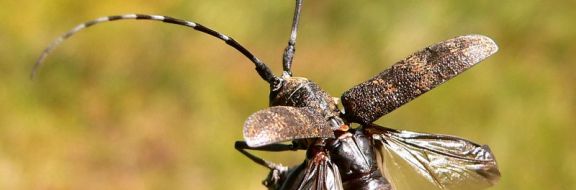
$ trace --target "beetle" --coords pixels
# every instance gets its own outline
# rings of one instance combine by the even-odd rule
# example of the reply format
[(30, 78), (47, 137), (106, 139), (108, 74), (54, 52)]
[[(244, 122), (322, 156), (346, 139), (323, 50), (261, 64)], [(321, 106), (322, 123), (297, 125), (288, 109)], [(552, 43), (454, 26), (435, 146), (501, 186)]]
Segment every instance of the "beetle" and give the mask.
[[(32, 78), (49, 53), (66, 39), (86, 28), (105, 22), (132, 19), (157, 21), (189, 27), (220, 39), (237, 50), (253, 62), (260, 77), (270, 85), (269, 108), (261, 110), (248, 117), (243, 127), (244, 141), (235, 142), (235, 148), (253, 161), (271, 170), (263, 184), (270, 189), (396, 189), (401, 186), (394, 183), (395, 176), (390, 174), (388, 166), (396, 167), (404, 171), (414, 171), (429, 187), (441, 189), (471, 189), (488, 187), (497, 182), (500, 176), (496, 161), (493, 154), (488, 146), (478, 144), (462, 138), (446, 135), (427, 134), (393, 129), (377, 125), (372, 122), (458, 75), (496, 52), (499, 48), (492, 39), (481, 35), (465, 35), (441, 42), (418, 51), (368, 80), (359, 84), (344, 92), (341, 98), (332, 97), (317, 84), (303, 77), (294, 77), (291, 70), (303, 0), (296, 1), (290, 38), (283, 54), (283, 71), (281, 76), (275, 76), (265, 63), (232, 38), (195, 22), (164, 16), (140, 14), (130, 14), (102, 17), (79, 25), (53, 41), (42, 53), (36, 62), (32, 71)], [(248, 150), (273, 151), (283, 151), (306, 150), (306, 158), (302, 164), (290, 167), (264, 160), (248, 152)], [(396, 156), (398, 161), (387, 165)], [(340, 99), (343, 108), (337, 106)], [(359, 124), (354, 129), (351, 124)]]

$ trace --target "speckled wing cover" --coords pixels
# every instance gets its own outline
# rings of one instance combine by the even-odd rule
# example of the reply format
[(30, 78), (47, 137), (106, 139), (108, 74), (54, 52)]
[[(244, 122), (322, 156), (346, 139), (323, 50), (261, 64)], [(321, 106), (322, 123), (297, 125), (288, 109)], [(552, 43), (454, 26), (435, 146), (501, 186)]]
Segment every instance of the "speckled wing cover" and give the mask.
[[(396, 189), (422, 189), (465, 190), (483, 189), (491, 186), (499, 180), (500, 176), (496, 161), (490, 149), (485, 145), (479, 145), (475, 143), (461, 138), (444, 135), (429, 134), (406, 131), (400, 131), (375, 125), (366, 127), (366, 131), (371, 134), (380, 157), (379, 161), (382, 170), (392, 182)], [(409, 175), (412, 171), (414, 175)]]
[(344, 107), (346, 119), (351, 122), (355, 122), (363, 124), (369, 124), (386, 114), (461, 73), (496, 52), (498, 48), (494, 41), (485, 36), (477, 35), (467, 35), (458, 37), (433, 45), (415, 53), (365, 82), (358, 85), (345, 92), (342, 96), (342, 103)]
[(298, 139), (311, 138), (335, 138), (332, 130), (329, 124), (325, 118), (313, 108), (305, 107), (275, 106), (257, 112), (251, 115), (246, 121), (243, 128), (243, 134), (247, 144), (252, 147), (257, 147), (274, 143)]

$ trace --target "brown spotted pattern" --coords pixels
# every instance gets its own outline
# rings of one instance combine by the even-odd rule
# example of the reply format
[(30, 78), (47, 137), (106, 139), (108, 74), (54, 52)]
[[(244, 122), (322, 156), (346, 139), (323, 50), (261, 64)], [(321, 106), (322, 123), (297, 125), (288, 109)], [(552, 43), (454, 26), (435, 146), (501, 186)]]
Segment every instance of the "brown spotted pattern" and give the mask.
[(313, 109), (309, 107), (303, 107), (299, 108), (286, 106), (275, 106), (257, 112), (251, 115), (244, 124), (244, 129), (243, 134), (246, 141), (249, 146), (254, 147), (270, 144), (278, 142), (289, 141), (294, 139), (317, 138), (334, 138), (334, 134), (327, 121)]
[(462, 36), (439, 43), (426, 48), (393, 65), (390, 69), (385, 70), (374, 77), (360, 84), (345, 92), (342, 96), (342, 102), (344, 107), (346, 119), (350, 122), (355, 122), (363, 124), (369, 124), (386, 114), (461, 73), (496, 52), (498, 48), (494, 41), (487, 37), (479, 35)]

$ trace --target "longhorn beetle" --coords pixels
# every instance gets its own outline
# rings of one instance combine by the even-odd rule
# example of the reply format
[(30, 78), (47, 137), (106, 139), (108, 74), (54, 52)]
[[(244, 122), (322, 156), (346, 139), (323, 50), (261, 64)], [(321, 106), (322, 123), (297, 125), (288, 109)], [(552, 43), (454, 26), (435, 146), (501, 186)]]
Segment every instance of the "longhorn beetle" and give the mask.
[[(218, 38), (244, 55), (253, 62), (260, 77), (270, 84), (269, 108), (257, 112), (248, 117), (243, 128), (244, 141), (236, 141), (235, 148), (255, 162), (270, 169), (270, 173), (262, 183), (270, 189), (396, 189), (397, 185), (389, 181), (397, 176), (390, 176), (384, 162), (394, 156), (401, 159), (391, 167), (410, 166), (402, 169), (414, 171), (433, 187), (441, 189), (464, 189), (485, 188), (497, 182), (500, 176), (494, 156), (489, 148), (461, 138), (451, 136), (419, 133), (392, 129), (372, 124), (377, 119), (461, 73), (496, 52), (498, 48), (494, 41), (487, 37), (479, 35), (469, 35), (457, 37), (425, 48), (411, 55), (370, 79), (351, 88), (341, 96), (342, 110), (337, 105), (338, 99), (331, 96), (315, 83), (305, 78), (292, 76), (291, 67), (294, 56), (298, 25), (303, 0), (296, 0), (291, 34), (283, 55), (283, 72), (281, 76), (275, 76), (263, 62), (232, 38), (197, 23), (165, 16), (134, 14), (102, 17), (79, 25), (54, 41), (44, 51), (38, 59), (32, 72), (33, 77), (47, 55), (62, 42), (76, 33), (95, 24), (111, 21), (133, 19), (159, 21), (189, 27)], [(287, 167), (264, 160), (246, 150), (275, 151), (306, 150), (306, 158), (302, 164), (292, 167)], [(350, 128), (351, 123), (360, 124), (357, 128)], [(292, 141), (288, 144), (281, 144), (286, 141)]]

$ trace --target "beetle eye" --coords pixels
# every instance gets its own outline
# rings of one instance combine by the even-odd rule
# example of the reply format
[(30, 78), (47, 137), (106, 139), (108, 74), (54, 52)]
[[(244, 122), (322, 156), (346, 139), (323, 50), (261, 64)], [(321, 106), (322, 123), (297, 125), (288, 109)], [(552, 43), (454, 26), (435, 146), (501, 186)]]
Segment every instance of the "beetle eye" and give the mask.
[(280, 78), (275, 78), (274, 82), (272, 83), (271, 84), (271, 91), (275, 92), (279, 90), (284, 84), (284, 80)]

